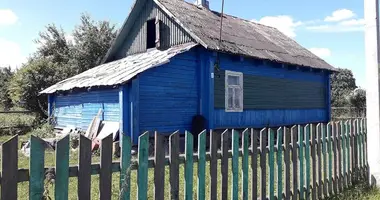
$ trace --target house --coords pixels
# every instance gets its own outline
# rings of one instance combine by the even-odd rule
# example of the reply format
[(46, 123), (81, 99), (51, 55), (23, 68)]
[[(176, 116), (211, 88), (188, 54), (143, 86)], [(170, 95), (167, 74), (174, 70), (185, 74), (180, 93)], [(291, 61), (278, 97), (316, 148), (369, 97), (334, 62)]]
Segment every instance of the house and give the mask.
[(56, 119), (56, 125), (60, 127), (73, 126), (84, 129), (88, 126), (98, 110), (102, 109), (102, 120), (120, 122), (120, 131), (130, 135), (135, 143), (140, 134), (146, 131), (155, 131), (168, 134), (178, 130), (190, 130), (193, 117), (199, 115), (205, 118), (206, 128), (212, 129), (275, 126), (321, 122), (327, 122), (330, 118), (330, 86), (329, 75), (336, 69), (273, 27), (266, 26), (225, 14), (223, 18), (222, 30), (220, 35), (221, 14), (209, 9), (207, 0), (199, 0), (194, 4), (179, 0), (136, 0), (116, 39), (104, 59), (102, 64), (75, 76), (62, 81), (42, 91), (49, 96), (49, 114)]

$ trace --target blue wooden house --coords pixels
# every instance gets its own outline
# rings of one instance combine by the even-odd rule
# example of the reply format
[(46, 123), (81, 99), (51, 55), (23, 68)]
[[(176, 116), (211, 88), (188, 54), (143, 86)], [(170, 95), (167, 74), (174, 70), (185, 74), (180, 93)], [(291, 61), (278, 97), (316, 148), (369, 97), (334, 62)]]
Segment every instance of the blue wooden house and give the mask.
[[(57, 127), (73, 126), (84, 129), (88, 126), (98, 110), (102, 109), (102, 120), (120, 122), (120, 131), (130, 135), (135, 143), (140, 134), (146, 131), (157, 131), (163, 133), (170, 133), (176, 130), (190, 130), (193, 116), (202, 115), (206, 120), (206, 127), (215, 129), (253, 127), (278, 126), (330, 121), (330, 87), (329, 74), (336, 69), (276, 29), (226, 14), (222, 15), (209, 9), (207, 0), (199, 0), (194, 4), (179, 0), (136, 0), (116, 39), (104, 59), (102, 64), (82, 73), (53, 85), (41, 92), (49, 95), (49, 114), (55, 118)], [(222, 30), (220, 23), (223, 16)]]

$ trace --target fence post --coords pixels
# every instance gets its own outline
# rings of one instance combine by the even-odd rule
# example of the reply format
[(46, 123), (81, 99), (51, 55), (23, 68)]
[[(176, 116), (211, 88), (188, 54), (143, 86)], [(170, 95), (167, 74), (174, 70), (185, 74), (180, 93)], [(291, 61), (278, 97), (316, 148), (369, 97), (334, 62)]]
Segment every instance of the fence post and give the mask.
[(260, 131), (260, 159), (261, 177), (260, 187), (261, 191), (261, 199), (264, 200), (267, 198), (266, 193), (266, 160), (267, 142), (266, 140), (267, 136), (267, 129), (265, 128)]
[(169, 140), (169, 158), (170, 164), (169, 162), (170, 174), (170, 189), (171, 199), (174, 200), (178, 200), (179, 198), (179, 132), (177, 131), (170, 135)]
[(242, 162), (242, 199), (244, 200), (248, 200), (248, 158), (249, 154), (248, 149), (248, 129), (245, 129), (242, 134), (242, 151), (243, 155)]
[(239, 179), (239, 164), (238, 166), (239, 160), (239, 134), (236, 130), (232, 130), (232, 186), (231, 190), (232, 200), (238, 200), (239, 196), (238, 197), (239, 185), (238, 187)]
[(139, 136), (138, 140), (138, 160), (137, 183), (138, 187), (137, 190), (138, 200), (145, 200), (147, 199), (148, 181), (148, 167), (149, 147), (149, 132), (146, 132)]
[(2, 171), (1, 176), (2, 174), (1, 181), (1, 199), (17, 199), (17, 193), (18, 171), (18, 135), (16, 135), (11, 138), (2, 144)]
[(206, 155), (206, 131), (202, 131), (198, 136), (198, 180), (197, 184), (198, 194), (197, 199), (200, 200), (204, 200), (205, 198), (205, 175)]
[(193, 147), (194, 149), (193, 142), (193, 136), (190, 132), (186, 131), (185, 136), (186, 143), (185, 148), (185, 187), (184, 185), (185, 193), (185, 200), (192, 200), (193, 198)]

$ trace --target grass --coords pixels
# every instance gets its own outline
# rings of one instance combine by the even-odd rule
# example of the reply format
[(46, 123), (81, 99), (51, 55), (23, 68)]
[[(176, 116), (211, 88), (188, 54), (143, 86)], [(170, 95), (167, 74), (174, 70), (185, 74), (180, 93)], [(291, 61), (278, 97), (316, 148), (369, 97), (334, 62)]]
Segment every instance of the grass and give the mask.
[(0, 112), (0, 128), (7, 127), (18, 127), (16, 128), (4, 129), (0, 129), (0, 135), (7, 135), (24, 134), (29, 131), (30, 131), (31, 127), (34, 125), (36, 117), (34, 114), (23, 114), (17, 113), (1, 114)]

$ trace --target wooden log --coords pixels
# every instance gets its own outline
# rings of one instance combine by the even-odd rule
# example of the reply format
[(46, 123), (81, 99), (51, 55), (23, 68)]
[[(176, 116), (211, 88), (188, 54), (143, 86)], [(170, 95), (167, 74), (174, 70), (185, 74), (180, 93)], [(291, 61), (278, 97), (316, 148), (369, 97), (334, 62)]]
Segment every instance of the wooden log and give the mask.
[(11, 138), (2, 144), (2, 171), (1, 176), (2, 174), (1, 181), (1, 199), (17, 199), (17, 191), (18, 169), (18, 135), (16, 135)]
[(78, 192), (77, 190), (78, 198), (80, 200), (90, 200), (91, 194), (91, 155), (92, 157), (91, 148), (91, 144), (92, 142), (88, 138), (81, 134), (80, 137), (79, 142), (79, 146), (78, 177)]

